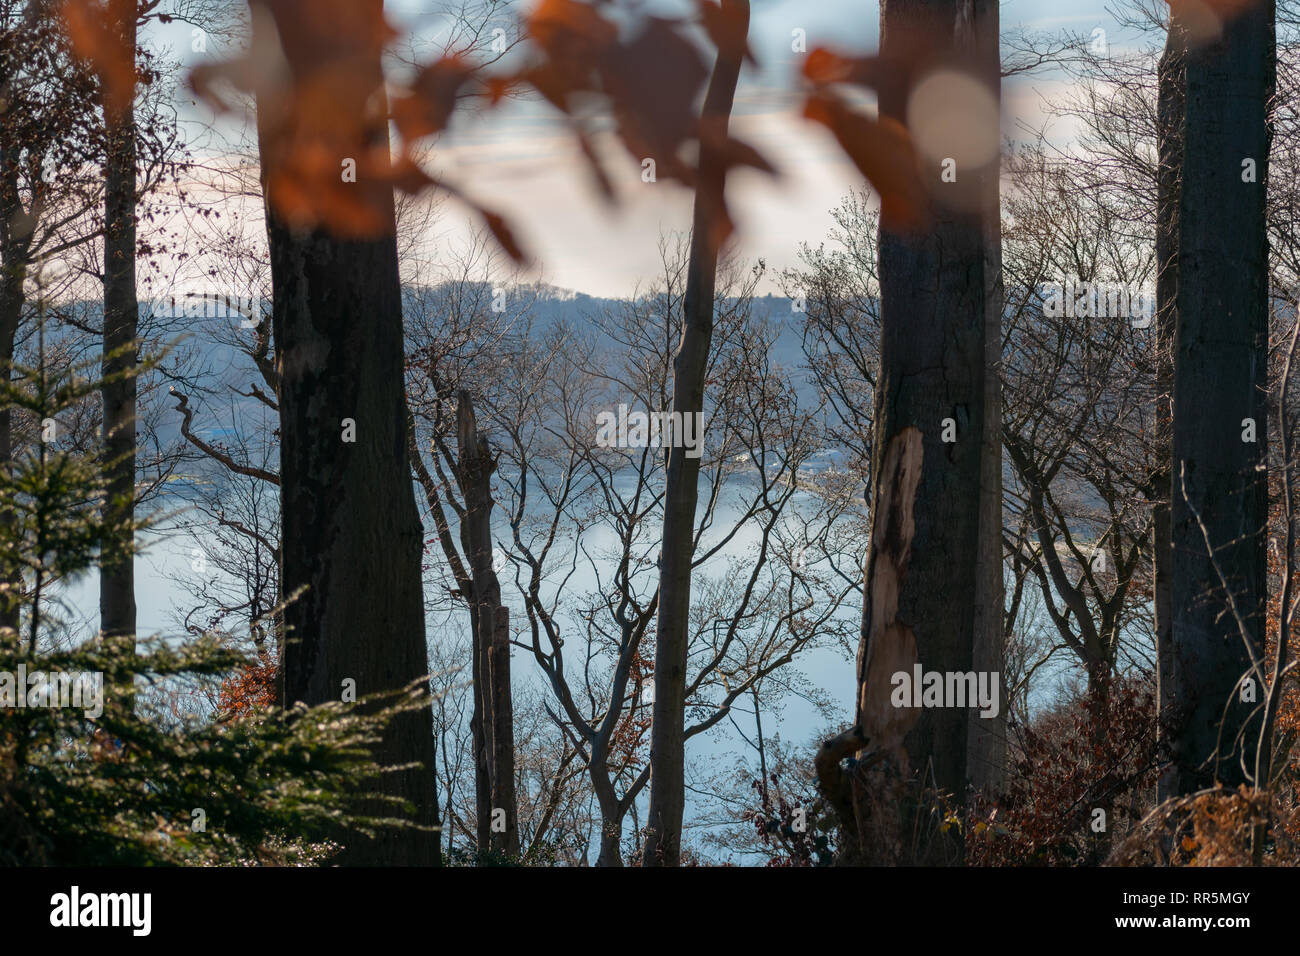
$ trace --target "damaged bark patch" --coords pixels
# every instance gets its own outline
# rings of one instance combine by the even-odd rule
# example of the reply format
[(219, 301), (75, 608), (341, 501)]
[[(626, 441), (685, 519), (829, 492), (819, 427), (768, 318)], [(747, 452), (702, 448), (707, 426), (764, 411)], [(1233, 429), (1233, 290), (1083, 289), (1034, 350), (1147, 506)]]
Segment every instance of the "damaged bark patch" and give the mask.
[(907, 762), (901, 741), (919, 717), (919, 709), (894, 707), (891, 702), (891, 676), (899, 671), (910, 672), (918, 660), (915, 638), (911, 627), (898, 619), (899, 596), (907, 574), (915, 528), (914, 507), (920, 481), (923, 458), (922, 433), (909, 425), (892, 438), (886, 451), (872, 523), (871, 551), (867, 563), (865, 626), (867, 633), (867, 651), (861, 665), (858, 725), (877, 751), (890, 751), (904, 769)]

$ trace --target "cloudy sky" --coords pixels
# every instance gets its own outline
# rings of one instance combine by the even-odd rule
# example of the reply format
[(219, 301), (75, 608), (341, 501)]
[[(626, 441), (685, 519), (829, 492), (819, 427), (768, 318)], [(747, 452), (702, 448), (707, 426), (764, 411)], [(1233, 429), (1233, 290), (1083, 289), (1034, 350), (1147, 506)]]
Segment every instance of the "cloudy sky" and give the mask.
[[(620, 205), (611, 209), (598, 200), (585, 174), (577, 150), (548, 107), (522, 103), (484, 115), (459, 117), (435, 150), (433, 165), (483, 202), (506, 212), (541, 265), (537, 276), (557, 285), (596, 295), (624, 295), (656, 271), (658, 234), (690, 227), (690, 193), (672, 182), (643, 183), (634, 159), (611, 150), (623, 170)], [(878, 6), (863, 0), (754, 0), (750, 39), (761, 68), (745, 68), (732, 125), (733, 134), (760, 149), (783, 173), (778, 181), (745, 170), (733, 177), (728, 192), (740, 230), (739, 251), (747, 258), (764, 257), (772, 271), (794, 264), (800, 242), (815, 243), (825, 237), (831, 223), (830, 210), (863, 180), (824, 130), (799, 118), (794, 90), (803, 55), (792, 51), (793, 30), (805, 30), (808, 50), (820, 44), (863, 53), (877, 48)], [(1103, 0), (1007, 0), (1002, 7), (1003, 28), (1091, 35), (1094, 29), (1105, 29), (1113, 45), (1125, 42)], [(1037, 122), (1039, 96), (1062, 81), (1051, 73), (1008, 84), (1005, 92), (1003, 133), (1014, 137), (1021, 122)], [(473, 226), (459, 208), (448, 207), (430, 235), (431, 242), (453, 247), (464, 242)], [(413, 0), (393, 6), (398, 17), (420, 5)]]
[[(598, 199), (572, 138), (567, 135), (554, 108), (538, 102), (515, 102), (491, 111), (458, 114), (431, 152), (429, 166), (485, 205), (504, 213), (538, 263), (530, 277), (593, 295), (623, 296), (657, 273), (659, 234), (689, 229), (691, 196), (684, 188), (670, 182), (642, 183), (639, 164), (609, 138), (606, 151), (611, 168), (622, 172), (615, 184), (622, 200), (613, 208)], [(793, 31), (803, 30), (808, 50), (822, 45), (849, 52), (871, 52), (878, 46), (878, 4), (869, 0), (753, 0), (750, 39), (759, 67), (746, 66), (733, 115), (732, 134), (760, 149), (781, 172), (779, 180), (743, 170), (732, 177), (728, 193), (740, 231), (738, 252), (745, 258), (765, 258), (770, 275), (796, 262), (799, 243), (823, 240), (831, 225), (830, 210), (863, 180), (825, 130), (800, 118), (797, 92), (803, 55), (792, 50)], [(1113, 49), (1130, 43), (1107, 10), (1107, 0), (1003, 0), (1002, 29), (1091, 37), (1093, 30), (1104, 30)], [(1039, 124), (1041, 96), (1064, 83), (1059, 73), (1045, 72), (1004, 84), (1003, 136), (1019, 137), (1023, 124)], [(451, 21), (438, 12), (454, 4), (440, 0), (388, 0), (389, 17), (434, 50), (444, 43)], [(445, 260), (466, 243), (478, 225), (463, 209), (448, 201), (426, 237), (431, 260)], [(205, 58), (190, 52), (189, 26), (178, 24), (160, 31), (156, 41), (194, 64)], [(692, 17), (693, 0), (641, 0), (640, 7), (670, 16)], [(214, 116), (203, 107), (183, 102), (182, 113), (197, 124), (210, 123)], [(231, 53), (214, 40), (205, 56), (219, 59)], [(502, 13), (499, 23), (512, 38), (516, 28), (511, 17)], [(255, 226), (258, 209), (245, 218)]]

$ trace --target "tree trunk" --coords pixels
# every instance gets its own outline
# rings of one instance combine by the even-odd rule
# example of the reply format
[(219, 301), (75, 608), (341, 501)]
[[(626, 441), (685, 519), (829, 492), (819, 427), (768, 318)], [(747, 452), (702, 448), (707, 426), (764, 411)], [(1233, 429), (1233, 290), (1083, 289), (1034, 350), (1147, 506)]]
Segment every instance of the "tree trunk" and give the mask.
[[(1000, 210), (1000, 162), (982, 176), (985, 217), (985, 276), (987, 299), (985, 307), (984, 434), (982, 454), (978, 573), (973, 663), (975, 670), (998, 674), (1000, 683), (1004, 680), (1005, 651), (1002, 472), (1003, 450), (1001, 435), (1001, 324), (1004, 298)], [(1006, 777), (1007, 708), (1005, 702), (995, 717), (971, 720), (968, 749), (968, 775), (972, 788), (989, 796), (999, 790)], [(997, 4), (987, 4), (978, 12), (974, 27), (978, 62), (985, 67), (985, 82), (1000, 95), (999, 10)], [(1005, 683), (1000, 684), (999, 701), (1007, 701)]]
[(616, 795), (604, 757), (598, 755), (588, 769), (588, 774), (600, 813), (600, 831), (599, 854), (595, 866), (622, 868), (624, 864), (621, 853), (622, 823), (630, 805), (621, 805)]
[[(135, 376), (138, 309), (136, 286), (136, 129), (132, 94), (113, 95), (113, 84), (103, 79), (106, 132), (103, 363), (103, 451), (107, 482), (105, 512), (121, 530), (119, 541), (104, 543), (105, 552), (100, 569), (101, 631), (107, 639), (135, 640), (136, 620), (133, 547), (135, 491), (137, 382)], [(137, 0), (111, 0), (108, 10), (113, 33), (134, 60), (137, 38)]]
[[(1185, 794), (1217, 780), (1231, 786), (1247, 779), (1241, 764), (1252, 767), (1259, 723), (1255, 713), (1264, 692), (1262, 669), (1251, 675), (1252, 663), (1261, 659), (1264, 637), (1267, 487), (1265, 470), (1268, 260), (1265, 203), (1270, 132), (1267, 111), (1275, 80), (1273, 4), (1265, 0), (1226, 21), (1219, 41), (1189, 50), (1186, 60), (1186, 113), (1178, 246), (1178, 277), (1173, 406), (1172, 539), (1173, 704), (1179, 714), (1171, 742), (1175, 776), (1171, 791)], [(1244, 701), (1240, 682), (1250, 676), (1254, 683), (1254, 701)], [(1247, 419), (1254, 419), (1254, 441), (1243, 440)]]
[(490, 717), (491, 707), (489, 688), (490, 674), (478, 605), (473, 595), (473, 584), (465, 597), (470, 604), (471, 626), (471, 677), (473, 688), (473, 707), (470, 719), (474, 764), (476, 822), (476, 846), (480, 853), (490, 849), (492, 844), (492, 813), (491, 754), (492, 750)]
[(601, 826), (600, 849), (596, 867), (607, 867), (620, 868), (624, 866), (621, 853), (622, 817), (610, 817), (602, 814)]
[[(501, 588), (493, 566), (491, 477), (496, 464), (486, 437), (478, 431), (469, 393), (462, 391), (458, 394), (457, 425), (459, 454), (458, 478), (465, 505), (461, 528), (463, 548), (473, 577), (472, 595), (467, 595), (476, 624), (473, 630), (475, 665), (475, 712), (472, 718), (478, 727), (476, 774), (480, 845), (512, 858), (519, 857), (518, 815), (514, 787), (513, 723), (510, 678), (509, 610), (501, 605)], [(497, 811), (504, 811), (503, 828), (492, 824)], [(481, 819), (486, 807), (487, 819)]]
[[(882, 217), (879, 247), (881, 346), (879, 386), (876, 391), (871, 543), (865, 569), (863, 633), (859, 656), (858, 722), (865, 732), (890, 703), (874, 698), (889, 691), (887, 674), (868, 679), (880, 662), (913, 659), (926, 671), (967, 672), (974, 670), (977, 608), (988, 592), (981, 588), (981, 514), (989, 514), (981, 490), (987, 459), (985, 435), (988, 302), (987, 198), (963, 209), (947, 200), (936, 163), (927, 229), (920, 234), (897, 231)], [(917, 709), (904, 738), (899, 770), (911, 784), (911, 805), (902, 816), (901, 846), (907, 862), (932, 863), (960, 861), (963, 850), (954, 830), (913, 843), (934, 798), (931, 788), (960, 808), (966, 800), (970, 715), (969, 708), (933, 707)], [(937, 61), (980, 50), (978, 25), (992, 15), (992, 0), (883, 0), (881, 7), (881, 56), (906, 62), (921, 37)], [(904, 122), (912, 77), (903, 73), (884, 82), (878, 94), (881, 113)], [(958, 177), (996, 176), (996, 163), (991, 170), (958, 170)], [(896, 467), (885, 467), (891, 449), (902, 455)], [(986, 197), (988, 187), (976, 179), (973, 194)], [(880, 521), (893, 530), (878, 533)]]
[[(11, 377), (16, 338), (24, 304), (24, 289), (31, 232), (17, 227), (24, 213), (19, 190), (18, 164), (20, 147), (4, 134), (4, 125), (0, 124), (0, 211), (0, 295), (0, 373), (7, 382)], [(22, 568), (13, 565), (0, 568), (0, 576), (11, 588), (8, 594), (0, 597), (0, 629), (15, 631), (19, 628), (22, 586)], [(0, 405), (0, 468), (9, 468), (13, 456), (12, 411), (8, 404)], [(0, 527), (12, 527), (15, 515), (8, 501), (0, 502)]]
[[(1155, 339), (1155, 445), (1158, 458), (1152, 478), (1153, 510), (1153, 580), (1155, 623), (1158, 735), (1161, 760), (1167, 760), (1173, 708), (1173, 646), (1171, 580), (1173, 557), (1171, 534), (1171, 491), (1174, 339), (1177, 322), (1179, 214), (1182, 165), (1182, 136), (1185, 106), (1185, 36), (1177, 24), (1172, 22), (1158, 69), (1158, 149), (1156, 239), (1157, 297)], [(1172, 795), (1170, 788), (1173, 778), (1162, 772), (1158, 788), (1161, 801)]]
[(492, 806), (504, 809), (504, 830), (494, 834), (493, 848), (511, 859), (520, 857), (520, 844), (518, 828), (518, 813), (515, 789), (514, 731), (511, 680), (509, 629), (509, 608), (498, 605), (494, 610), (495, 621), (489, 654), (493, 735)]
[[(414, 765), (368, 784), (413, 806), (408, 819), (426, 830), (381, 830), (374, 839), (349, 833), (339, 863), (378, 865), (437, 865), (440, 861), (434, 765), (434, 743), (421, 570), (422, 530), (415, 504), (407, 446), (402, 313), (392, 188), (381, 176), (359, 176), (354, 188), (381, 226), (374, 234), (350, 234), (286, 220), (275, 173), (293, 156), (293, 137), (305, 135), (285, 101), (259, 95), (259, 136), (273, 284), (273, 327), (280, 378), (282, 554), (282, 587), (291, 600), (285, 614), (284, 697), (287, 704), (339, 701), (347, 680), (355, 682), (356, 697), (415, 685), (429, 703), (392, 721), (376, 754), (383, 765)], [(282, 38), (292, 90), (302, 89), (333, 70), (350, 69), (352, 78), (328, 118), (312, 115), (307, 128), (325, 149), (344, 149), (339, 158), (388, 155), (380, 52), (343, 22), (314, 14), (293, 0), (265, 0)], [(391, 813), (380, 805), (361, 800), (359, 811)], [(377, 25), (383, 0), (365, 0)]]
[[(655, 691), (651, 735), (651, 778), (643, 866), (679, 866), (685, 798), (685, 699), (691, 581), (700, 458), (686, 454), (683, 447), (672, 447), (668, 455), (660, 568), (659, 603), (654, 679)], [(673, 411), (682, 417), (702, 414), (706, 371), (711, 342), (718, 253), (717, 239), (726, 172), (724, 158), (711, 140), (701, 141), (689, 266), (683, 306), (683, 334), (674, 365)], [(743, 57), (744, 43), (719, 51), (704, 102), (701, 124), (727, 130)], [(723, 0), (722, 11), (742, 38), (748, 34), (749, 0)]]

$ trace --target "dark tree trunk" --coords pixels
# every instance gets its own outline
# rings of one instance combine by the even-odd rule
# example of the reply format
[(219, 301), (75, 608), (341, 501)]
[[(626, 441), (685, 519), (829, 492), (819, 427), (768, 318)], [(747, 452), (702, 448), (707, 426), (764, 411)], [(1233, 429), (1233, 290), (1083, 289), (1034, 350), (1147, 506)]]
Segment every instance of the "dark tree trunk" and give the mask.
[(514, 731), (511, 680), (509, 628), (509, 608), (499, 605), (494, 609), (494, 624), (489, 651), (489, 657), (493, 737), (492, 796), (493, 807), (504, 809), (504, 830), (493, 834), (493, 848), (511, 859), (519, 858), (520, 844), (518, 825), (518, 813), (515, 789)]
[[(868, 680), (884, 661), (902, 663), (911, 658), (927, 671), (968, 672), (974, 669), (977, 612), (981, 599), (981, 515), (989, 513), (981, 490), (987, 459), (985, 436), (988, 306), (990, 298), (986, 220), (991, 211), (986, 198), (961, 207), (947, 199), (937, 163), (925, 174), (933, 181), (928, 226), (921, 234), (896, 231), (882, 219), (879, 247), (881, 330), (880, 380), (876, 393), (871, 542), (865, 569), (863, 634), (859, 655), (859, 724), (865, 732), (889, 703), (867, 698), (889, 688), (887, 674)], [(909, 861), (928, 863), (960, 861), (963, 849), (955, 837), (938, 835), (912, 846), (919, 814), (929, 813), (922, 789), (934, 788), (959, 807), (964, 804), (968, 782), (969, 708), (943, 707), (919, 709), (903, 741), (902, 773), (913, 785), (903, 820), (902, 851)], [(883, 0), (881, 7), (881, 56), (906, 62), (921, 44), (938, 60), (996, 54), (975, 39), (997, 10), (992, 0)], [(912, 77), (902, 71), (882, 84), (879, 98), (881, 113), (904, 121)], [(958, 177), (996, 176), (996, 163), (990, 169), (958, 171)], [(971, 194), (986, 197), (988, 187), (978, 177)], [(900, 455), (897, 466), (885, 467), (891, 447)], [(946, 420), (956, 440), (943, 441)], [(886, 522), (893, 531), (877, 531), (878, 522)]]
[[(674, 446), (668, 455), (660, 568), (659, 607), (654, 674), (655, 688), (651, 735), (651, 778), (643, 866), (679, 866), (685, 798), (685, 700), (692, 565), (693, 560), (699, 459)], [(706, 371), (711, 343), (718, 254), (717, 239), (722, 196), (725, 185), (725, 160), (711, 140), (701, 143), (689, 265), (683, 307), (683, 334), (674, 365), (673, 412), (685, 416), (702, 414)], [(702, 122), (726, 131), (741, 68), (742, 45), (719, 51), (703, 105)], [(723, 0), (722, 9), (741, 37), (748, 35), (749, 0)]]
[[(106, 130), (106, 174), (105, 195), (103, 373), (103, 451), (107, 481), (105, 510), (116, 526), (122, 528), (120, 541), (106, 542), (100, 570), (101, 629), (106, 638), (132, 640), (137, 626), (132, 547), (135, 493), (137, 383), (135, 379), (138, 308), (136, 288), (136, 130), (132, 95), (112, 96), (114, 84), (103, 81)], [(134, 56), (137, 39), (137, 0), (112, 0), (108, 10), (115, 37)]]
[(601, 830), (600, 848), (596, 866), (619, 868), (623, 867), (621, 852), (622, 821), (602, 817)]
[(621, 840), (623, 832), (623, 821), (632, 802), (619, 801), (609, 775), (609, 769), (602, 756), (595, 760), (588, 769), (588, 774), (600, 813), (600, 830), (599, 853), (595, 866), (620, 868), (624, 866), (621, 850)]
[[(24, 287), (31, 231), (20, 226), (25, 212), (18, 189), (18, 163), (20, 147), (11, 141), (0, 124), (0, 252), (0, 374), (8, 381), (11, 376), (16, 338), (24, 304)], [(0, 629), (18, 630), (20, 620), (22, 570), (15, 566), (0, 567), (0, 577), (13, 588), (6, 597), (0, 597)], [(0, 468), (8, 468), (12, 460), (13, 448), (11, 407), (0, 404)], [(0, 526), (12, 527), (14, 514), (7, 501), (0, 501)]]
[[(1158, 156), (1156, 230), (1157, 302), (1155, 336), (1156, 385), (1155, 440), (1157, 460), (1152, 478), (1153, 510), (1153, 558), (1158, 730), (1161, 760), (1168, 760), (1168, 735), (1173, 713), (1173, 666), (1171, 498), (1174, 339), (1177, 321), (1179, 212), (1182, 165), (1182, 138), (1185, 104), (1185, 37), (1176, 22), (1171, 26), (1158, 69)], [(1161, 800), (1173, 794), (1168, 790), (1173, 778), (1162, 773), (1158, 790)]]
[[(473, 719), (477, 732), (476, 775), (480, 846), (516, 859), (519, 855), (518, 813), (514, 790), (514, 763), (508, 608), (502, 607), (500, 583), (493, 567), (491, 478), (496, 464), (486, 437), (478, 431), (469, 393), (463, 391), (458, 394), (457, 426), (459, 454), (458, 477), (465, 506), (461, 528), (463, 549), (472, 574), (472, 595), (467, 595), (474, 620), (475, 708)], [(495, 811), (504, 811), (504, 829), (491, 826)]]
[[(317, 226), (290, 225), (280, 211), (273, 173), (286, 161), (296, 117), (259, 96), (259, 143), (266, 196), (273, 289), (273, 328), (280, 381), (282, 552), (282, 583), (291, 602), (286, 611), (283, 663), (284, 701), (317, 704), (340, 700), (345, 681), (355, 681), (357, 697), (416, 685), (427, 704), (392, 721), (376, 755), (384, 765), (414, 765), (367, 784), (412, 805), (409, 819), (427, 830), (383, 830), (373, 839), (350, 833), (339, 862), (374, 865), (437, 865), (440, 861), (432, 720), (421, 569), (422, 531), (412, 489), (404, 389), (404, 348), (393, 195), (390, 183), (361, 176), (355, 188), (382, 227), (374, 234), (346, 235)], [(337, 126), (317, 131), (327, 146), (342, 147), (341, 157), (387, 155), (387, 128), (382, 116), (382, 74), (378, 51), (363, 37), (291, 0), (265, 0), (284, 42), (290, 82), (300, 89), (329, 69), (350, 69), (353, 80), (330, 119), (311, 119)], [(377, 24), (382, 0), (365, 0)], [(361, 812), (390, 812), (363, 799)], [(344, 441), (345, 420), (350, 420), (352, 442)]]
[(608, 811), (601, 809), (601, 854), (595, 860), (595, 866), (623, 866), (623, 815), (615, 810)]
[[(1243, 702), (1239, 687), (1264, 647), (1267, 490), (1265, 467), (1268, 261), (1265, 204), (1270, 130), (1267, 111), (1275, 80), (1273, 4), (1266, 0), (1227, 20), (1220, 41), (1189, 50), (1186, 59), (1186, 113), (1178, 246), (1178, 276), (1173, 405), (1172, 576), (1173, 703), (1178, 719), (1171, 739), (1175, 778), (1170, 792), (1188, 793), (1217, 780), (1232, 786), (1245, 781), (1242, 763), (1252, 768), (1264, 682), (1256, 672), (1254, 702)], [(1255, 442), (1243, 441), (1244, 419), (1254, 419)], [(1254, 162), (1254, 176), (1248, 176), (1246, 160)]]
[(489, 686), (490, 676), (490, 665), (487, 659), (478, 605), (474, 597), (472, 585), (465, 593), (470, 606), (471, 626), (471, 678), (473, 686), (473, 707), (470, 720), (474, 765), (476, 821), (476, 845), (480, 852), (490, 849), (492, 844), (491, 822), (492, 812), (491, 755), (492, 748), (490, 715), (491, 711)]
[[(984, 432), (981, 468), (981, 492), (977, 594), (973, 662), (976, 670), (999, 674), (1003, 681), (1005, 661), (1002, 482), (1003, 448), (1001, 437), (1001, 323), (1004, 299), (1000, 210), (1000, 163), (982, 176), (985, 240), (985, 276), (987, 299), (985, 307)], [(996, 717), (970, 720), (968, 774), (972, 788), (984, 794), (994, 794), (1005, 781), (1007, 753), (1007, 708), (1004, 702)], [(997, 4), (987, 4), (978, 11), (974, 25), (977, 60), (983, 66), (985, 82), (1000, 95), (1000, 18)], [(1007, 702), (1006, 686), (1002, 684), (998, 699)]]

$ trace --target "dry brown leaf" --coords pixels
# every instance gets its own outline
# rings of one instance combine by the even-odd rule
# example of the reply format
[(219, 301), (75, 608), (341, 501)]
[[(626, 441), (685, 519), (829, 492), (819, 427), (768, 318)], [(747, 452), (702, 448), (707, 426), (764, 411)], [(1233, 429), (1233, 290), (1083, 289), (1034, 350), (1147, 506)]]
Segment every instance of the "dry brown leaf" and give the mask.
[(78, 57), (92, 65), (100, 80), (103, 90), (104, 103), (109, 110), (119, 112), (129, 109), (134, 101), (136, 78), (134, 50), (109, 28), (110, 10), (102, 0), (64, 0), (61, 10), (74, 51)]
[(422, 68), (417, 74), (408, 92), (393, 96), (391, 109), (394, 121), (403, 139), (412, 141), (444, 130), (457, 104), (457, 95), (474, 72), (472, 65), (459, 56), (445, 57)]
[(924, 223), (926, 206), (924, 187), (919, 175), (916, 154), (905, 127), (890, 117), (871, 118), (855, 112), (830, 93), (818, 93), (808, 97), (804, 116), (827, 127), (859, 170), (880, 194), (882, 206), (882, 221), (892, 229), (916, 229)]

